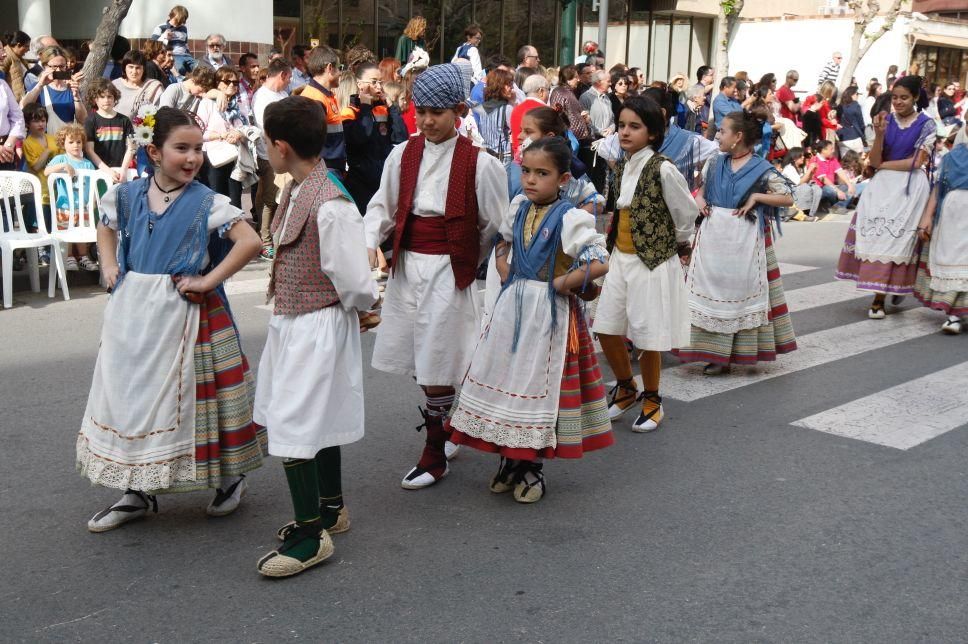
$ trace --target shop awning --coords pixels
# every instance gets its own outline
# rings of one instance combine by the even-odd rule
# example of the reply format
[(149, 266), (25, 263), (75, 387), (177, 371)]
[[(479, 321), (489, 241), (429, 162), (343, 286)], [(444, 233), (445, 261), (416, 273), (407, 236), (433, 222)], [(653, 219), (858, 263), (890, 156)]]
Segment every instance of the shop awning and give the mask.
[(948, 47), (962, 49), (968, 49), (968, 38), (955, 36), (921, 33), (913, 33), (912, 35), (917, 44), (931, 45), (944, 47)]

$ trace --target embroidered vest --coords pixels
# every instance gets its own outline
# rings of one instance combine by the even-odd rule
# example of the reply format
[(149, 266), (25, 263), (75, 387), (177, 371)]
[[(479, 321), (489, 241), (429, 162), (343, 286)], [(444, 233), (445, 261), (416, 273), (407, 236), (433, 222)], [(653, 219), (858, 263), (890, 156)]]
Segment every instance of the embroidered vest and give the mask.
[[(677, 253), (676, 227), (663, 195), (660, 174), (661, 163), (670, 159), (655, 153), (646, 163), (642, 171), (629, 207), (632, 238), (637, 256), (652, 271)], [(620, 191), (626, 163), (622, 161), (615, 170), (614, 189), (617, 195)], [(608, 247), (611, 251), (618, 233), (618, 216), (615, 216), (608, 238)]]
[[(476, 168), (479, 151), (466, 137), (458, 135), (453, 155), (447, 190), (444, 219), (449, 254), (457, 288), (463, 289), (475, 282), (480, 252), (480, 232), (478, 226), (478, 204), (476, 192)], [(414, 217), (412, 210), (420, 166), (426, 139), (422, 135), (409, 138), (401, 158), (399, 198), (395, 219), (395, 230), (391, 271), (395, 270), (401, 251), (401, 243), (409, 220)]]
[(330, 279), (320, 268), (320, 243), (316, 218), (319, 208), (327, 201), (339, 198), (347, 198), (327, 176), (327, 167), (321, 162), (304, 181), (295, 199), (292, 210), (286, 215), (294, 182), (287, 183), (270, 229), (275, 236), (284, 219), (288, 221), (276, 247), (266, 301), (275, 296), (274, 313), (278, 315), (307, 313), (331, 306), (339, 302), (339, 297)]

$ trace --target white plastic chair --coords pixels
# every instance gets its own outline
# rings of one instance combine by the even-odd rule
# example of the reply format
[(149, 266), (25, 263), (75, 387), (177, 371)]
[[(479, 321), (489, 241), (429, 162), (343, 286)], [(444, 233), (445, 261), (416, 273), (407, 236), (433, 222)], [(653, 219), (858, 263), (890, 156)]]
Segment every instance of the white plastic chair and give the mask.
[[(47, 177), (49, 194), (54, 217), (51, 235), (62, 245), (77, 243), (97, 243), (97, 223), (100, 198), (99, 185), (103, 184), (105, 191), (113, 185), (113, 176), (106, 171), (94, 170), (76, 170), (74, 178), (66, 173), (54, 173)], [(58, 214), (67, 216), (67, 228), (62, 229), (57, 226)], [(66, 203), (67, 208), (58, 208), (57, 203)], [(59, 198), (66, 195), (66, 201)], [(67, 292), (66, 284), (62, 286)]]
[[(27, 255), (31, 288), (33, 292), (40, 292), (40, 277), (37, 250), (48, 245), (52, 248), (51, 257), (53, 265), (49, 273), (48, 297), (54, 298), (57, 278), (60, 277), (64, 299), (69, 300), (69, 294), (66, 287), (66, 276), (63, 258), (60, 248), (53, 236), (47, 230), (41, 200), (41, 185), (39, 179), (32, 174), (14, 171), (0, 171), (0, 238), (0, 269), (3, 275), (3, 307), (8, 308), (12, 307), (13, 267), (13, 255), (15, 250), (28, 249)], [(37, 232), (32, 233), (27, 231), (24, 206), (32, 200), (37, 220)]]

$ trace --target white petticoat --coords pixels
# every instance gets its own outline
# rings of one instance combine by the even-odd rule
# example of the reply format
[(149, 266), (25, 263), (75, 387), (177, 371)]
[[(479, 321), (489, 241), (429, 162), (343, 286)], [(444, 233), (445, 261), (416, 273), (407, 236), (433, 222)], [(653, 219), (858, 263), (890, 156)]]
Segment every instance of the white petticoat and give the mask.
[(650, 271), (636, 254), (622, 252), (615, 249), (611, 254), (607, 273), (594, 317), (593, 332), (628, 337), (639, 350), (664, 351), (688, 346), (690, 341), (690, 326), (689, 303), (683, 268), (678, 256), (674, 256)]
[(462, 290), (457, 290), (449, 256), (424, 254), (402, 250), (399, 262), (387, 282), (381, 314), (382, 322), (377, 331), (371, 366), (382, 371), (415, 377), (418, 385), (435, 386), (458, 386), (467, 370), (480, 330), (481, 311), (480, 298), (475, 283)]
[(274, 315), (270, 319), (265, 347), (260, 360), (255, 395), (254, 422), (267, 428), (269, 454), (274, 456), (304, 459), (312, 458), (323, 448), (351, 443), (364, 436), (364, 407), (362, 369), (362, 355), (358, 315), (353, 311), (347, 312), (338, 304), (318, 311), (297, 315)]
[(687, 280), (692, 325), (716, 333), (735, 333), (741, 330), (758, 328), (768, 323), (769, 295), (766, 254), (764, 238), (758, 222), (733, 215), (734, 209), (712, 207), (711, 215), (703, 221), (697, 234)]
[(149, 491), (170, 488), (174, 481), (195, 481), (195, 392), (194, 351), (199, 325), (199, 308), (179, 296), (169, 275), (128, 272), (109, 299), (105, 310), (99, 351), (77, 446), (78, 467), (94, 483), (113, 488)]
[(930, 286), (932, 290), (940, 292), (968, 292), (968, 190), (954, 190), (947, 194), (942, 207), (941, 215), (933, 231), (930, 243), (929, 268), (931, 279)]

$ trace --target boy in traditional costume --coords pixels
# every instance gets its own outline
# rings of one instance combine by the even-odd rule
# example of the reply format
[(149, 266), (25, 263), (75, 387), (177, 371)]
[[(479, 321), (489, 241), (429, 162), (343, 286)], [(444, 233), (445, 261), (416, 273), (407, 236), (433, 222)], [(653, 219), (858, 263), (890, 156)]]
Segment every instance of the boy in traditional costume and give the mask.
[(465, 95), (463, 76), (454, 64), (429, 67), (414, 80), (413, 97), (420, 134), (395, 147), (388, 157), (378, 193), (370, 201), (364, 221), (371, 266), (377, 267), (377, 248), (392, 234), (394, 238), (393, 258), (382, 311), (383, 323), (375, 344), (372, 363), (375, 369), (414, 378), (426, 396), (422, 428), (426, 428), (426, 444), (419, 462), (400, 482), (405, 489), (419, 489), (432, 485), (448, 473), (444, 422), (474, 350), (480, 328), (480, 305), (475, 286), (477, 268), (487, 253), (508, 205), (507, 178), (501, 163), (458, 134), (455, 126)]
[(292, 576), (327, 559), (334, 550), (329, 534), (349, 530), (349, 518), (342, 501), (340, 446), (361, 439), (364, 432), (364, 416), (360, 330), (373, 325), (367, 310), (379, 299), (365, 253), (362, 221), (353, 200), (319, 157), (326, 135), (325, 110), (318, 102), (302, 97), (289, 97), (267, 107), (264, 125), (269, 160), (276, 174), (290, 173), (294, 179), (285, 187), (272, 231), (276, 252), (268, 293), (274, 307), (265, 348), (261, 357), (255, 407), (255, 421), (268, 429), (270, 455), (283, 457), (294, 510), (294, 521), (277, 531), (284, 544), (258, 561), (259, 572), (270, 577)]

